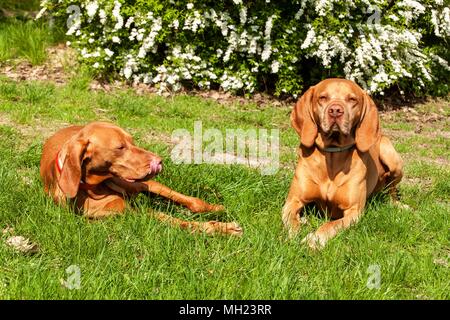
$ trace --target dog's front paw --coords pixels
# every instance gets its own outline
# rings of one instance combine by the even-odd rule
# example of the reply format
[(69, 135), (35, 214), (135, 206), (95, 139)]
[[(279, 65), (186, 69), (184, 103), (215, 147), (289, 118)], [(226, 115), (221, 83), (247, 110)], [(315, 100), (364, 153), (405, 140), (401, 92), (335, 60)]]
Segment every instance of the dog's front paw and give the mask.
[(190, 211), (194, 213), (215, 212), (224, 211), (225, 207), (221, 205), (217, 205), (209, 204), (199, 199), (195, 198), (194, 197), (188, 206), (187, 206)]
[(316, 233), (309, 233), (301, 242), (302, 244), (305, 243), (313, 250), (319, 250), (323, 248), (325, 246), (326, 242), (325, 238)]
[(222, 205), (209, 205), (209, 210), (207, 211), (214, 212), (218, 212), (225, 211), (225, 207)]

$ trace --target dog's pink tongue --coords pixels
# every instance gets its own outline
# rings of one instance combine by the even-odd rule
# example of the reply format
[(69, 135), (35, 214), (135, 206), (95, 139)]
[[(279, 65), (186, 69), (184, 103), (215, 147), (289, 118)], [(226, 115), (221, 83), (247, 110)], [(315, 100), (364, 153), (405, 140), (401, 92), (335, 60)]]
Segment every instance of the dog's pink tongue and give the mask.
[(160, 163), (152, 162), (150, 167), (151, 171), (151, 173), (155, 174), (159, 173), (162, 169), (162, 164)]

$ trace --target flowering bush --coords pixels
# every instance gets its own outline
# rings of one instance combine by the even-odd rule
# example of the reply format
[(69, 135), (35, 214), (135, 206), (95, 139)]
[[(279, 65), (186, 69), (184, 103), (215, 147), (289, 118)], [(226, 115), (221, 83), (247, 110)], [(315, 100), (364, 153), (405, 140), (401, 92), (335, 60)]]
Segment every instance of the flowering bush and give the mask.
[(249, 94), (257, 90), (272, 90), (278, 95), (297, 95), (307, 86), (325, 77), (336, 76), (353, 79), (370, 92), (383, 94), (384, 90), (396, 85), (402, 90), (445, 94), (448, 90), (449, 64), (450, 12), (448, 0), (322, 0), (280, 1), (260, 0), (251, 1), (233, 0), (219, 1), (197, 0), (180, 1), (166, 0), (89, 0), (85, 1), (63, 0), (42, 0), (40, 16), (46, 12), (67, 22), (69, 43), (79, 51), (82, 62), (90, 66), (96, 73), (105, 77), (122, 77), (130, 81), (154, 85), (161, 91), (179, 89), (183, 86), (197, 86), (201, 88), (220, 87), (224, 90)]

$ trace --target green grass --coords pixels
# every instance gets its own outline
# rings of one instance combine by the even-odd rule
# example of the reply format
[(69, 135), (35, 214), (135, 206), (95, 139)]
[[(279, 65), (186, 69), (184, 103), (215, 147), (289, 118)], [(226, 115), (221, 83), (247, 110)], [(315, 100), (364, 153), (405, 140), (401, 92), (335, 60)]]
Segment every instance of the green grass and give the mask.
[(1, 8), (3, 9), (12, 10), (39, 10), (40, 0), (2, 0), (1, 4)]
[[(281, 211), (293, 173), (296, 157), (297, 136), (289, 126), (289, 107), (225, 106), (196, 97), (181, 95), (170, 98), (154, 96), (139, 96), (130, 91), (116, 90), (110, 93), (92, 92), (86, 89), (90, 76), (81, 74), (67, 86), (56, 87), (51, 84), (32, 82), (16, 83), (0, 77), (0, 229), (10, 225), (18, 235), (23, 235), (39, 245), (41, 251), (34, 255), (21, 255), (0, 242), (0, 299), (137, 299), (449, 299), (449, 226), (450, 171), (448, 165), (414, 159), (417, 149), (410, 146), (423, 144), (422, 138), (395, 141), (396, 147), (404, 151), (407, 159), (405, 180), (399, 185), (403, 200), (412, 210), (398, 208), (381, 196), (370, 201), (360, 222), (334, 239), (321, 252), (312, 252), (300, 243), (301, 238), (325, 221), (311, 213), (309, 226), (303, 228), (299, 238), (288, 241), (281, 222)], [(134, 208), (122, 216), (91, 223), (68, 209), (56, 206), (44, 194), (39, 177), (39, 160), (44, 137), (68, 123), (84, 123), (99, 119), (112, 121), (132, 132), (138, 145), (156, 152), (165, 158), (165, 169), (157, 180), (181, 192), (226, 205), (226, 212), (220, 215), (190, 216), (185, 209), (160, 199), (141, 195), (133, 201)], [(202, 120), (204, 128), (217, 128), (223, 132), (228, 128), (279, 128), (280, 132), (282, 169), (272, 176), (261, 176), (259, 171), (242, 166), (208, 165), (176, 165), (170, 161), (171, 145), (166, 143), (174, 129), (185, 128), (192, 131), (195, 120)], [(205, 220), (216, 218), (226, 221), (236, 220), (244, 227), (243, 238), (195, 236), (153, 220), (147, 213), (151, 210), (159, 210), (173, 215)], [(71, 265), (79, 266), (81, 273), (81, 290), (69, 290), (61, 285), (61, 279), (67, 279), (66, 269)], [(429, 141), (429, 153), (449, 160), (448, 142), (437, 138)], [(381, 288), (367, 289), (369, 265), (379, 265), (381, 272)], [(398, 128), (409, 129), (401, 120), (395, 120)], [(447, 266), (435, 263), (436, 259), (445, 259)]]
[(33, 65), (38, 65), (43, 63), (47, 57), (46, 48), (57, 41), (61, 40), (61, 35), (57, 32), (53, 32), (46, 21), (34, 21), (32, 20), (25, 22), (11, 18), (10, 19), (0, 20), (0, 64), (3, 62), (14, 59), (25, 59)]

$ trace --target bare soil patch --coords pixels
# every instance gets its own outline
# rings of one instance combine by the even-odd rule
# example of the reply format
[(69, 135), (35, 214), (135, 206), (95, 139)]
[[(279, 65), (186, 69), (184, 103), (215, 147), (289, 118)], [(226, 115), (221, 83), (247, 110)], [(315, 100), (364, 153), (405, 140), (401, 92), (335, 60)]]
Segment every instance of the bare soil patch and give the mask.
[(43, 65), (34, 66), (29, 62), (22, 60), (13, 61), (13, 64), (8, 64), (0, 67), (0, 73), (15, 81), (33, 80), (34, 81), (50, 81), (58, 85), (66, 84), (72, 76), (73, 77), (76, 73), (76, 54), (74, 50), (69, 48), (62, 44), (57, 46), (48, 48), (47, 50), (48, 58)]
[(4, 113), (0, 113), (0, 125), (3, 125), (13, 127), (18, 130), (25, 139), (30, 140), (37, 138), (35, 137), (40, 137), (47, 138), (58, 130), (65, 127), (70, 125), (69, 123), (54, 121), (53, 119), (50, 125), (38, 120), (34, 121), (33, 125), (23, 124), (18, 123), (11, 119), (8, 115)]

